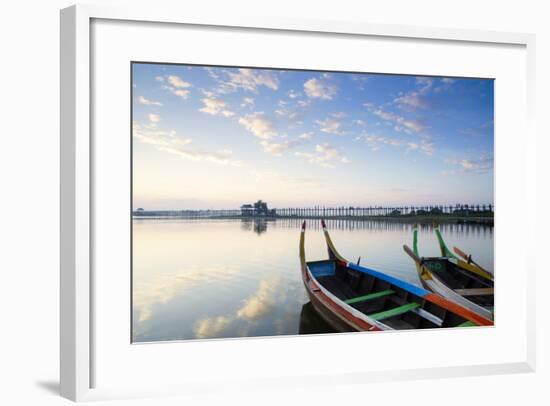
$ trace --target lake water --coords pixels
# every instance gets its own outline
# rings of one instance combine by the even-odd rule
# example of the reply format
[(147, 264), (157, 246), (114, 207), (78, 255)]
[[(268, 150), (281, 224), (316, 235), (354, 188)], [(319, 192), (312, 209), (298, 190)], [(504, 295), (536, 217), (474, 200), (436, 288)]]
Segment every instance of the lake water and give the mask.
[[(222, 338), (332, 332), (310, 305), (301, 278), (298, 253), (301, 220), (286, 219), (272, 220), (233, 220), (133, 219), (133, 341), (140, 342), (209, 338)], [(412, 224), (382, 221), (328, 220), (327, 224), (335, 246), (346, 259), (355, 262), (361, 256), (361, 264), (390, 274), (415, 284), (420, 284), (413, 261), (403, 251), (402, 244), (412, 245)], [(449, 247), (457, 246), (474, 257), (477, 263), (493, 270), (493, 227), (471, 224), (441, 224), (441, 231)], [(306, 243), (306, 257), (308, 261), (328, 258), (319, 220), (307, 220)], [(438, 245), (431, 225), (422, 225), (419, 234), (419, 251), (422, 256), (439, 255)]]

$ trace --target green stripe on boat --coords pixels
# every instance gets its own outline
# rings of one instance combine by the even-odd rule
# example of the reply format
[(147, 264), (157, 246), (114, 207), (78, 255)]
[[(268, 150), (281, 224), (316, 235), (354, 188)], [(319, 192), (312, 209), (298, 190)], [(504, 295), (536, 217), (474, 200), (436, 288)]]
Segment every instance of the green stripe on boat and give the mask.
[(416, 308), (420, 307), (420, 304), (416, 303), (409, 303), (392, 309), (372, 314), (367, 316), (375, 320), (381, 320), (400, 315)]
[(439, 229), (439, 227), (435, 227), (435, 232), (440, 248), (441, 254), (444, 258), (445, 257), (453, 258), (458, 260), (459, 258), (455, 255), (448, 249)]
[(353, 298), (343, 301), (347, 304), (351, 304), (372, 300), (378, 298), (384, 297), (392, 294), (395, 293), (393, 290), (385, 290), (383, 291), (375, 292), (370, 294)]
[(473, 327), (478, 325), (471, 321), (467, 321), (463, 323), (458, 325), (457, 327)]
[(415, 254), (415, 255), (419, 256), (418, 249), (418, 230), (417, 226), (414, 226), (413, 229), (413, 251)]

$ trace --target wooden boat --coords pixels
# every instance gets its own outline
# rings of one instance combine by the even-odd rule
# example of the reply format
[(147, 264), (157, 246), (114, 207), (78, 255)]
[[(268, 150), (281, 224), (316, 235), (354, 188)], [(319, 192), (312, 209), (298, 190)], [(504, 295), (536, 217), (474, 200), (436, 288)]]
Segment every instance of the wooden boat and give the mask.
[(304, 245), (306, 224), (304, 220), (301, 233), (299, 251), (303, 281), (311, 302), (316, 311), (337, 331), (367, 331), (474, 326), (487, 326), (493, 324), (491, 320), (425, 289), (378, 271), (346, 261), (337, 251), (332, 242), (324, 221), (321, 222), (328, 250), (329, 260), (306, 262)]
[(440, 247), (441, 257), (420, 257), (418, 250), (418, 229), (416, 225), (413, 229), (413, 246), (412, 251), (407, 245), (403, 247), (405, 251), (414, 261), (422, 284), (425, 288), (446, 298), (470, 310), (487, 319), (493, 320), (494, 292), (494, 282), (493, 275), (475, 263), (470, 260), (463, 261), (449, 251), (441, 235), (439, 227), (435, 227), (435, 233)]

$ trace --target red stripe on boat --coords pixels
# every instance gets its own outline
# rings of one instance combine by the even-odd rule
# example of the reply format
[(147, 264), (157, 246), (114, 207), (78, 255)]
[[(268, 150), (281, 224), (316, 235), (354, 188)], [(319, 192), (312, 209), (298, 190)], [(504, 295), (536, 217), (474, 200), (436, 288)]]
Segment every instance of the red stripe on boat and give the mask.
[(448, 300), (437, 294), (431, 293), (427, 295), (426, 294), (425, 299), (432, 302), (465, 318), (476, 323), (481, 326), (490, 326), (494, 325), (494, 322), (483, 317), (472, 311), (453, 302)]

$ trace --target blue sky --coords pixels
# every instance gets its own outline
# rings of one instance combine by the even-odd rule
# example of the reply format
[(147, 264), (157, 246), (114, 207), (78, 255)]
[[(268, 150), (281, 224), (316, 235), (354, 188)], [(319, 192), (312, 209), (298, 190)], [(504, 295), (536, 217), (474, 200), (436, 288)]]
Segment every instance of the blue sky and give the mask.
[(240, 204), (262, 199), (274, 207), (325, 205), (337, 205), (480, 204), (493, 203), (493, 80), (331, 72), (254, 69), (135, 63), (133, 69), (133, 165), (134, 207), (157, 209), (237, 208)]

